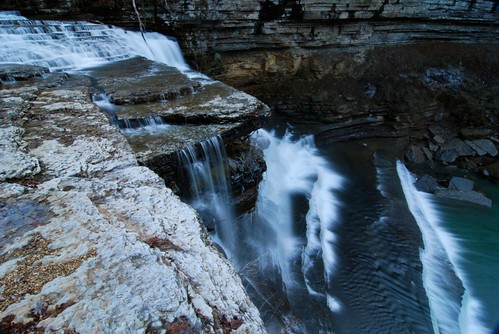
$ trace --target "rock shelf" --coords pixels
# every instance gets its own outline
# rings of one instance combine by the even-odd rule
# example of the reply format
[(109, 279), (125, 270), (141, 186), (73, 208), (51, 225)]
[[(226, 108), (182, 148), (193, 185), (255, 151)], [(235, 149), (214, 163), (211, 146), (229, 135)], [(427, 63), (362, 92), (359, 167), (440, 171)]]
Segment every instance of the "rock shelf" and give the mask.
[(55, 73), (45, 78), (35, 78), (2, 86), (0, 93), (1, 108), (0, 147), (2, 163), (0, 178), (0, 218), (2, 229), (0, 256), (0, 318), (6, 331), (43, 332), (152, 332), (162, 329), (172, 333), (181, 329), (190, 332), (264, 333), (264, 329), (257, 310), (246, 295), (238, 276), (228, 261), (213, 246), (195, 211), (183, 202), (166, 187), (163, 180), (148, 168), (138, 165), (134, 152), (123, 135), (92, 102), (88, 92), (92, 85), (88, 78)]

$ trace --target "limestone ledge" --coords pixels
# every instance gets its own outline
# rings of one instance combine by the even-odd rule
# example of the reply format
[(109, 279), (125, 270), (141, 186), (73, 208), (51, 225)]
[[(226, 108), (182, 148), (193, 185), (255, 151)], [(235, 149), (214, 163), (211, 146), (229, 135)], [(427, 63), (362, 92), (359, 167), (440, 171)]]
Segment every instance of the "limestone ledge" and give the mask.
[(54, 333), (126, 332), (207, 333), (265, 333), (258, 311), (247, 296), (237, 274), (229, 263), (213, 246), (193, 209), (185, 204), (164, 185), (164, 181), (149, 169), (139, 166), (127, 141), (91, 101), (88, 93), (89, 83), (87, 79), (54, 74), (45, 79), (38, 79), (27, 85), (20, 83), (4, 86), (0, 91), (1, 120), (0, 133), (1, 167), (0, 188), (0, 319), (7, 330)]

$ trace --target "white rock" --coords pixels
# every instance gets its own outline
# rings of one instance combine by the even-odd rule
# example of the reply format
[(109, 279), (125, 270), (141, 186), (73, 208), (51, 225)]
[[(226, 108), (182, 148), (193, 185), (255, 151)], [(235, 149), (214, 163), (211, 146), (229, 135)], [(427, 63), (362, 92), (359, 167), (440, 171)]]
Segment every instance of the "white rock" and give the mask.
[(25, 148), (27, 144), (23, 141), (22, 136), (24, 132), (22, 128), (11, 126), (4, 128), (0, 128), (0, 150), (1, 154), (0, 173), (0, 181), (12, 178), (19, 178), (40, 173), (40, 166), (38, 160), (27, 153)]

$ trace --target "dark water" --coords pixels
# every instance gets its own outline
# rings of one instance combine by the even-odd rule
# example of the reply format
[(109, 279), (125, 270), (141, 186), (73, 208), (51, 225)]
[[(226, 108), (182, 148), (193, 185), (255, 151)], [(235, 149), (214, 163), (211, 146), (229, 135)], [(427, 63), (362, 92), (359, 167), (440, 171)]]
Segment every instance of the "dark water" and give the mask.
[[(254, 213), (243, 217), (233, 225), (232, 239), (237, 246), (225, 251), (241, 274), (255, 303), (259, 308), (270, 333), (490, 333), (498, 319), (498, 261), (493, 258), (499, 254), (499, 230), (497, 205), (490, 209), (452, 202), (436, 202), (432, 197), (417, 192), (412, 185), (414, 176), (397, 162), (398, 143), (393, 139), (355, 141), (344, 143), (314, 142), (313, 129), (308, 124), (305, 131), (296, 126), (285, 134), (286, 125), (280, 124), (271, 131), (262, 131), (255, 137), (269, 147), (264, 150), (268, 167), (267, 174), (260, 186), (258, 203)], [(478, 186), (498, 204), (498, 187), (484, 181)]]

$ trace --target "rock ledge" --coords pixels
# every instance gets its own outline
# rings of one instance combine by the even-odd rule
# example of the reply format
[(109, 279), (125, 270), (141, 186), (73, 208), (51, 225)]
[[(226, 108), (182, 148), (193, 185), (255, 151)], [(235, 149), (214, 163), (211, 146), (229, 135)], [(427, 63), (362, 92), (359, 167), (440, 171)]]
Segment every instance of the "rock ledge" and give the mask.
[(118, 332), (265, 333), (258, 311), (247, 297), (238, 276), (228, 261), (221, 256), (211, 243), (194, 210), (185, 204), (164, 185), (164, 181), (146, 167), (139, 166), (127, 141), (90, 100), (88, 92), (91, 83), (85, 78), (54, 74), (44, 79), (32, 78), (26, 84), (19, 82), (0, 90), (1, 141), (2, 171), (0, 183), (0, 318), (6, 331), (63, 333)]

